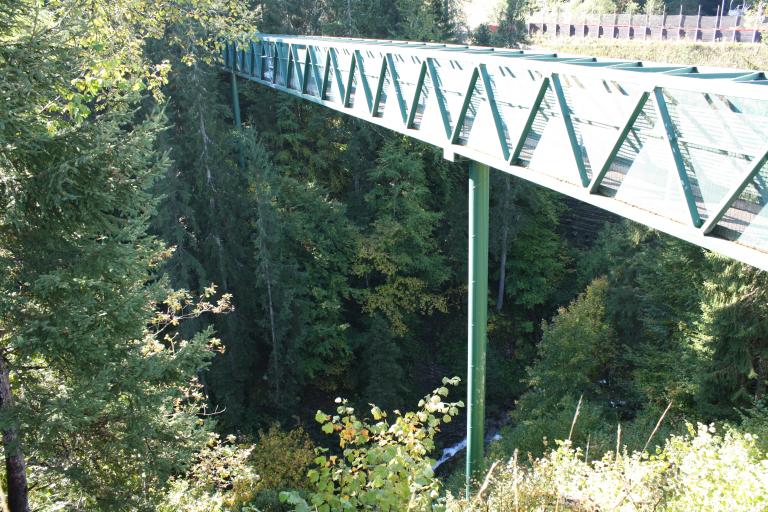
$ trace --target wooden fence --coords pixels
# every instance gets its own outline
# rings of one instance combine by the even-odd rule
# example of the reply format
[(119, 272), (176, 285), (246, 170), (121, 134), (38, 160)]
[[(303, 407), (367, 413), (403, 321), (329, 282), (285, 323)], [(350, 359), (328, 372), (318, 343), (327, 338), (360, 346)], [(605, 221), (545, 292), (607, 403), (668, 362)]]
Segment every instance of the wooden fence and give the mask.
[(768, 35), (768, 18), (742, 15), (728, 16), (675, 15), (613, 14), (574, 15), (558, 13), (534, 16), (527, 24), (528, 35), (555, 37), (592, 37), (622, 39), (711, 41), (745, 42), (754, 43), (762, 41), (762, 34)]

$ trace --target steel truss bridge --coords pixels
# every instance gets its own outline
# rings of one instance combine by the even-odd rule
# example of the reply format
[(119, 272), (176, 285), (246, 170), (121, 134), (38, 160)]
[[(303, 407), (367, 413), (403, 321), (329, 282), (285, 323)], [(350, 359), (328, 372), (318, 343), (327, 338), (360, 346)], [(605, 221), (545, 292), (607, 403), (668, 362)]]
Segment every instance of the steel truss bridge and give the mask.
[(768, 80), (764, 72), (615, 60), (532, 51), (411, 42), (256, 34), (247, 44), (225, 43), (222, 54), (224, 69), (232, 74), (233, 104), (236, 125), (241, 124), (236, 77), (240, 77), (395, 131), (442, 148), (447, 159), (460, 155), (469, 159), (469, 221), (468, 430), (467, 481), (482, 463), (486, 340), (489, 166), (768, 271), (768, 92)]

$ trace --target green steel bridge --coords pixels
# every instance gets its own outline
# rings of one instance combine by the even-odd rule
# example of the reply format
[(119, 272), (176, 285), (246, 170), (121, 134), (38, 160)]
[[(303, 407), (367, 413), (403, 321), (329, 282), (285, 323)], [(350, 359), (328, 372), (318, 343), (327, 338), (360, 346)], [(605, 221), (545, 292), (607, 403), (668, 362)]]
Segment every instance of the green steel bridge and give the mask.
[(240, 126), (237, 76), (384, 127), (442, 148), (447, 159), (460, 155), (470, 160), (469, 185), (468, 441), (467, 482), (482, 462), (485, 383), (489, 171), (495, 168), (762, 269), (768, 270), (768, 103), (768, 79), (764, 72), (615, 60), (532, 51), (397, 41), (256, 34), (247, 44), (225, 43), (222, 54), (224, 69), (231, 74), (235, 123)]

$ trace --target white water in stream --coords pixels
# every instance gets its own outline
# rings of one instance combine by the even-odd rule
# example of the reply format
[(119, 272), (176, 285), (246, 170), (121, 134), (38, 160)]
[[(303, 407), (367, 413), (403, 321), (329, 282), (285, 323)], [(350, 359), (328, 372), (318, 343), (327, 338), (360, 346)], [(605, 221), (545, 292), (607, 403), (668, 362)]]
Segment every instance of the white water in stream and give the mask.
[[(440, 458), (433, 466), (433, 471), (452, 458), (461, 451), (466, 449), (467, 443), (467, 439), (465, 438), (459, 442), (449, 447), (444, 448)], [(501, 434), (498, 431), (486, 439), (486, 443), (489, 441), (495, 441), (502, 438)]]

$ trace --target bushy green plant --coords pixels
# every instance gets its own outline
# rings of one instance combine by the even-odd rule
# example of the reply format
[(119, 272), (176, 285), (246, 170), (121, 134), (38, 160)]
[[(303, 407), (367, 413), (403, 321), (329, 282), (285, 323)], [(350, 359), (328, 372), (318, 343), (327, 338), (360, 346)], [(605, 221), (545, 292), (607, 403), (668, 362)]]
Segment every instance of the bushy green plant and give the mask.
[(752, 407), (744, 411), (739, 411), (740, 420), (740, 424), (738, 428), (742, 431), (752, 433), (756, 438), (756, 447), (761, 450), (764, 456), (768, 457), (768, 400), (764, 399), (755, 403)]
[[(663, 446), (666, 439), (675, 434), (680, 435), (685, 434), (687, 422), (680, 412), (675, 410), (675, 404), (671, 402), (665, 410), (660, 410), (652, 406), (648, 406), (638, 411), (636, 415), (631, 421), (620, 424), (621, 430), (621, 442), (629, 451), (634, 451), (646, 449), (652, 451), (658, 446)], [(609, 444), (615, 445), (615, 437), (617, 426), (613, 425)], [(600, 452), (595, 454), (599, 456)]]
[(301, 427), (285, 432), (277, 425), (273, 425), (268, 431), (259, 433), (259, 440), (250, 455), (249, 463), (261, 477), (258, 485), (259, 489), (300, 489), (307, 486), (306, 471), (314, 459), (314, 445), (305, 431)]
[(710, 265), (703, 285), (701, 335), (706, 346), (711, 352), (711, 357), (703, 371), (700, 396), (702, 409), (709, 414), (720, 418), (733, 416), (734, 407), (747, 408), (754, 402), (765, 399), (768, 382), (768, 273), (717, 255), (707, 257)]
[(733, 430), (726, 430), (724, 436), (717, 435), (714, 426), (699, 424), (696, 430), (689, 424), (689, 436), (673, 436), (668, 440), (664, 451), (659, 454), (659, 460), (667, 464), (665, 468), (665, 490), (669, 495), (665, 508), (670, 511), (679, 512), (694, 510), (706, 511), (717, 511), (721, 510), (740, 511), (766, 510), (768, 506), (768, 461), (756, 447), (754, 435), (743, 434)]
[(337, 415), (329, 415), (318, 410), (316, 418), (324, 433), (338, 435), (342, 455), (338, 456), (325, 449), (319, 449), (314, 468), (307, 475), (314, 488), (307, 501), (295, 492), (281, 493), (281, 499), (299, 511), (379, 510), (386, 511), (417, 510), (440, 510), (444, 508), (440, 498), (440, 482), (435, 478), (432, 468), (434, 461), (427, 456), (434, 448), (434, 436), (440, 429), (441, 424), (450, 422), (464, 403), (445, 401), (449, 393), (448, 385), (458, 385), (459, 378), (443, 378), (443, 385), (421, 400), (417, 411), (403, 414), (394, 410), (394, 421), (387, 420), (387, 413), (375, 406), (370, 410), (374, 422), (357, 417), (353, 408), (348, 406), (346, 400), (338, 399)]
[[(515, 448), (524, 453), (542, 454), (544, 449), (543, 438), (562, 439), (571, 436), (571, 440), (583, 445), (589, 437), (597, 439), (597, 433), (606, 423), (605, 409), (616, 394), (612, 384), (617, 349), (612, 328), (605, 318), (605, 299), (608, 287), (607, 279), (599, 278), (593, 281), (584, 292), (566, 308), (561, 308), (551, 323), (543, 322), (542, 338), (538, 348), (539, 358), (528, 371), (530, 389), (520, 398), (517, 408), (512, 414), (514, 425), (505, 432), (502, 448), (506, 448), (508, 456)], [(579, 418), (575, 429), (571, 432), (571, 426), (578, 404)]]
[(314, 445), (304, 429), (300, 427), (287, 431), (282, 430), (278, 425), (272, 425), (268, 431), (259, 431), (259, 439), (250, 454), (248, 461), (249, 466), (260, 477), (254, 488), (254, 492), (247, 502), (261, 512), (265, 512), (284, 509), (279, 500), (280, 491), (292, 490), (305, 491), (310, 486), (306, 475), (315, 457), (315, 449)]
[[(584, 399), (579, 406), (578, 400), (566, 395), (557, 405), (543, 413), (527, 417), (519, 416), (514, 426), (502, 430), (502, 440), (491, 448), (490, 455), (497, 457), (503, 455), (508, 456), (516, 450), (524, 454), (532, 453), (535, 457), (542, 454), (553, 444), (554, 440), (567, 438), (570, 434), (573, 442), (584, 447), (588, 443), (594, 447), (592, 454), (598, 454), (606, 445), (605, 440), (610, 436), (605, 431), (606, 423), (602, 407)], [(579, 410), (577, 419), (574, 424), (577, 406)]]
[(171, 480), (170, 489), (165, 500), (157, 508), (157, 512), (249, 512), (251, 507), (243, 505), (252, 500), (259, 481), (259, 476), (247, 462), (254, 448), (253, 446), (240, 446), (235, 443), (235, 436), (229, 436), (223, 442), (215, 434), (210, 437), (208, 444), (196, 455), (196, 461), (187, 474)]

